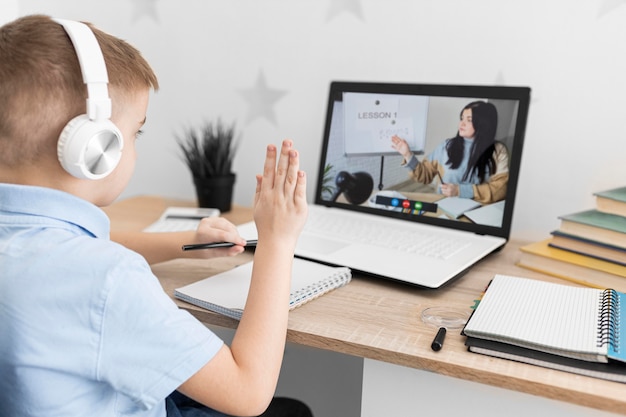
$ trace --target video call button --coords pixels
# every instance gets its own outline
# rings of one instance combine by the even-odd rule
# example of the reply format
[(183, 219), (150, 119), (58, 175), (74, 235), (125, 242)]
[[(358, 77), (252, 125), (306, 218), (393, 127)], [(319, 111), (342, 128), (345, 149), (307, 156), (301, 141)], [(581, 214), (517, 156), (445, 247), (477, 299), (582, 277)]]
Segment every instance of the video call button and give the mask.
[(416, 212), (415, 214), (420, 214), (423, 212), (433, 212), (433, 213), (437, 211), (437, 204), (425, 202), (406, 199), (401, 199), (393, 197), (380, 196), (376, 196), (375, 203), (392, 207), (398, 207), (404, 210), (410, 210)]

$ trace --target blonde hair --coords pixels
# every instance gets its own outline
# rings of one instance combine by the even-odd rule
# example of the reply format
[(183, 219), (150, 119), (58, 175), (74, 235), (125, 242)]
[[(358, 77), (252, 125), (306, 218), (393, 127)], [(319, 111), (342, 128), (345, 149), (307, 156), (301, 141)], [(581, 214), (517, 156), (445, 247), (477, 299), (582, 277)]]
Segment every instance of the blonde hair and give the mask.
[[(56, 143), (64, 125), (74, 117), (85, 112), (86, 89), (75, 50), (64, 28), (47, 16), (33, 15), (20, 18), (0, 28), (0, 150), (0, 164), (8, 166), (33, 163), (56, 154)], [(145, 88), (159, 89), (156, 75), (138, 50), (124, 41), (102, 31), (87, 23), (95, 34), (105, 59), (109, 78), (109, 91), (113, 101), (113, 108), (119, 101)]]

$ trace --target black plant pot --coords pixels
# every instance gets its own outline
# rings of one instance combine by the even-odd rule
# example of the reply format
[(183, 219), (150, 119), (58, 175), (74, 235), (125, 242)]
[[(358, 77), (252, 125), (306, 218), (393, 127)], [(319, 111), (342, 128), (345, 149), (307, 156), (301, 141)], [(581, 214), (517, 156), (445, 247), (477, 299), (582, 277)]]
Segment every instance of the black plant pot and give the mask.
[(231, 173), (225, 176), (206, 178), (202, 178), (194, 177), (194, 182), (196, 190), (199, 207), (212, 208), (217, 208), (222, 212), (226, 212), (230, 211), (236, 175)]

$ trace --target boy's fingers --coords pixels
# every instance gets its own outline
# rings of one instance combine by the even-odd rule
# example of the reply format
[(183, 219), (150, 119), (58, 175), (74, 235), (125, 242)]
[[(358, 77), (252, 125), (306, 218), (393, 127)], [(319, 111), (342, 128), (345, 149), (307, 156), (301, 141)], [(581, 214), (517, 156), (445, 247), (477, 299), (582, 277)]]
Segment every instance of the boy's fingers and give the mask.
[(257, 181), (255, 195), (255, 203), (260, 199), (265, 189), (267, 192), (278, 191), (278, 194), (274, 194), (274, 198), (292, 200), (306, 198), (306, 179), (303, 172), (300, 171), (300, 165), (299, 154), (297, 150), (293, 149), (293, 142), (287, 139), (282, 142), (279, 156), (276, 146), (268, 144), (263, 176), (257, 176)]
[(276, 147), (273, 145), (268, 145), (266, 153), (266, 158), (264, 166), (263, 179), (260, 184), (261, 188), (272, 188), (274, 184), (274, 179), (276, 167)]
[(291, 149), (289, 153), (289, 164), (285, 181), (285, 191), (291, 194), (293, 193), (297, 184), (299, 168), (299, 154), (295, 149)]
[(306, 175), (304, 171), (298, 171), (296, 175), (297, 175), (296, 187), (295, 188), (294, 197), (303, 201), (304, 202), (306, 202)]
[(280, 155), (276, 169), (276, 176), (279, 181), (284, 181), (285, 176), (286, 177), (290, 162), (290, 155), (292, 144), (291, 140), (284, 140), (281, 147)]

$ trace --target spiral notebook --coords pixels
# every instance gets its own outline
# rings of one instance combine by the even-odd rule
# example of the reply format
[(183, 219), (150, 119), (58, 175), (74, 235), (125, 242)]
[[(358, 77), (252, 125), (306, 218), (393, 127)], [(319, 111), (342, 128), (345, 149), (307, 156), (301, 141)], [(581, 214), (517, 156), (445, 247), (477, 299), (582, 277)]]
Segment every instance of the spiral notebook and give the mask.
[[(523, 353), (523, 350), (515, 350), (516, 347), (584, 361), (610, 364), (614, 361), (626, 362), (626, 347), (620, 337), (620, 326), (626, 319), (626, 295), (615, 290), (573, 286), (523, 278), (500, 275), (496, 275), (491, 282), (463, 330), (463, 334), (474, 339), (498, 342), (506, 346), (509, 353)], [(500, 350), (497, 344), (491, 344), (490, 349), (496, 351)], [(472, 349), (471, 339), (469, 349), (481, 353), (480, 349)], [(625, 369), (621, 365), (623, 374)]]
[[(200, 307), (235, 319), (240, 321), (248, 294), (251, 278), (253, 262), (252, 261), (177, 289), (174, 293), (175, 297)], [(293, 261), (289, 309), (291, 310), (346, 284), (350, 282), (352, 277), (351, 270), (345, 267), (334, 267), (302, 259), (296, 258)]]

